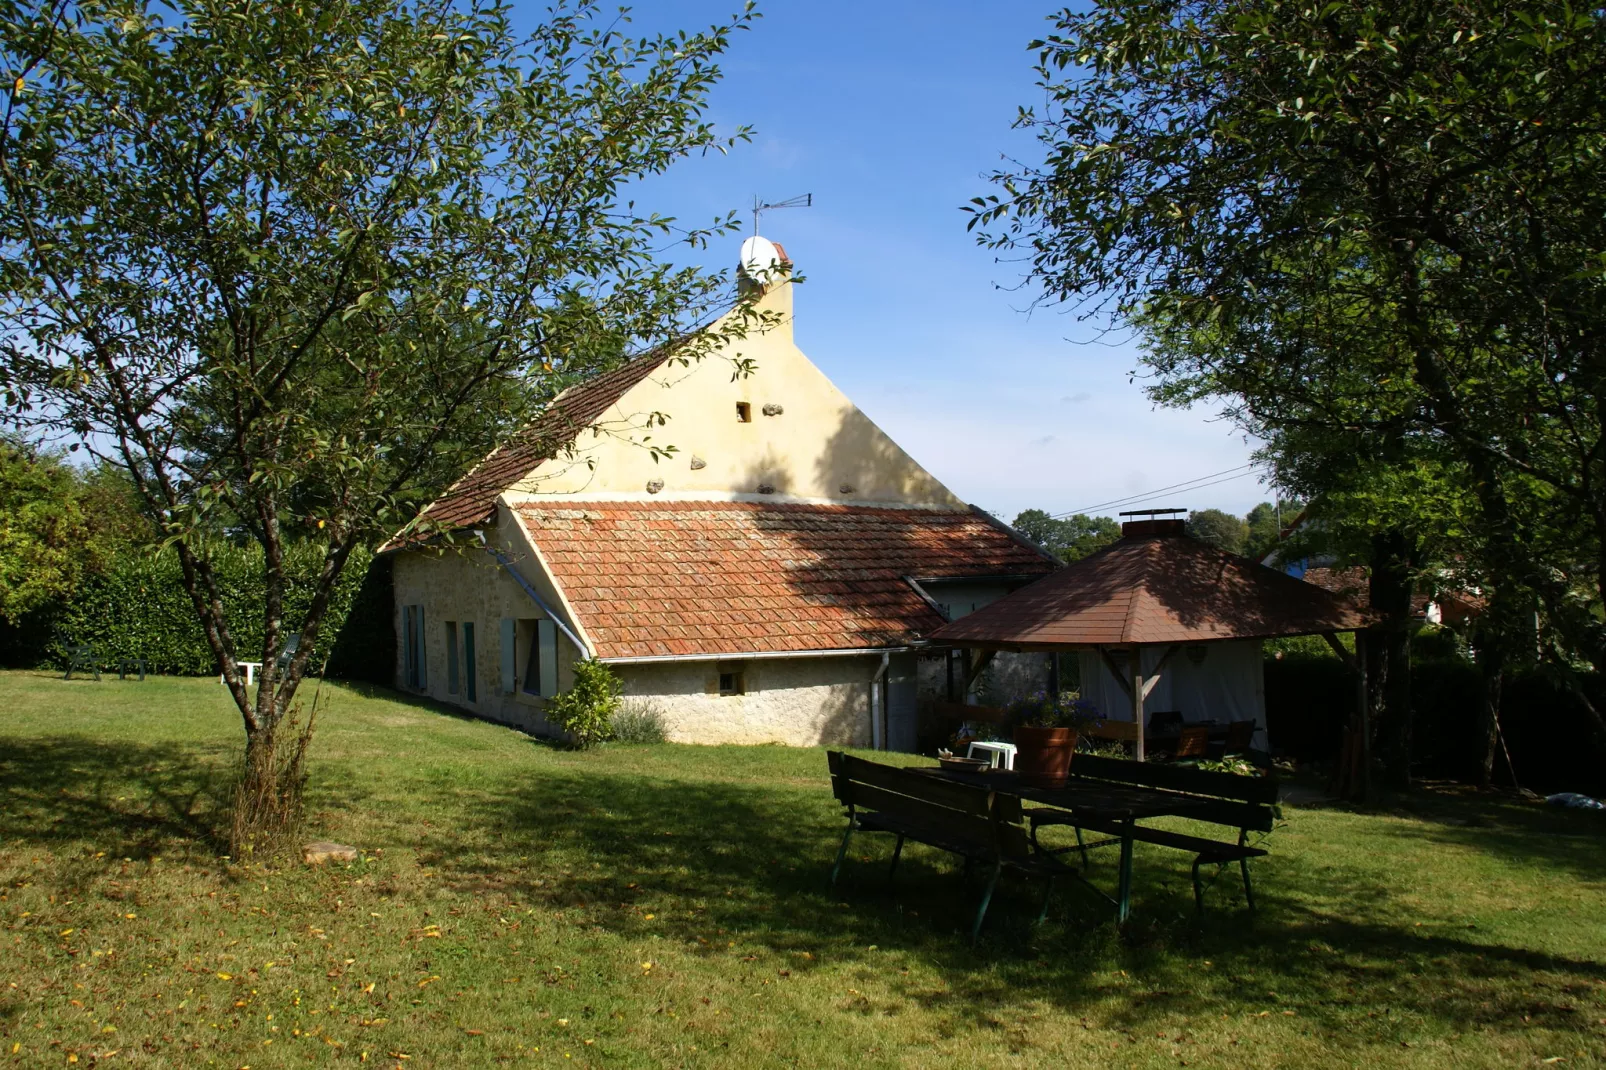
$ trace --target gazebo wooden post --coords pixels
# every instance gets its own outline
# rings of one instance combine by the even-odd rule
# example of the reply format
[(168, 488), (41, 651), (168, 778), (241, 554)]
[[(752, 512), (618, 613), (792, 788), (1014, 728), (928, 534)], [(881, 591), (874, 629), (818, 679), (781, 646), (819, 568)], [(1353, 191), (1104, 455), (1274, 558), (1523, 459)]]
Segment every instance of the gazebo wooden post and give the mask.
[(1135, 759), (1140, 762), (1145, 761), (1145, 737), (1144, 710), (1146, 694), (1145, 680), (1142, 664), (1142, 646), (1132, 646), (1130, 657), (1131, 693), (1133, 716), (1135, 727)]

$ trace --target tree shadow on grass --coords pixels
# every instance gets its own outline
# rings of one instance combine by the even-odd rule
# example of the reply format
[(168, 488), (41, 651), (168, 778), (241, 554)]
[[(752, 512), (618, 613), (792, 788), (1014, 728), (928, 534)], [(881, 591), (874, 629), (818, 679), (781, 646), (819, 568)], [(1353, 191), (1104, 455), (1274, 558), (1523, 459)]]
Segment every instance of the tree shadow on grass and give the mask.
[(198, 744), (109, 742), (80, 735), (44, 737), (0, 737), (0, 838), (50, 848), (86, 841), (120, 857), (145, 858), (192, 844), (214, 854), (226, 852), (228, 813), (237, 755), (223, 747)]
[[(1186, 858), (1176, 852), (1142, 850), (1137, 870), (1135, 923), (1118, 935), (1102, 902), (1065, 880), (1048, 925), (1032, 930), (1041, 885), (1011, 881), (995, 902), (981, 948), (969, 947), (968, 928), (980, 889), (966, 880), (950, 856), (920, 846), (908, 846), (894, 886), (887, 881), (890, 838), (856, 835), (840, 886), (831, 890), (826, 881), (844, 823), (825, 790), (587, 772), (554, 774), (485, 794), (466, 806), (462, 818), (491, 835), (507, 855), (470, 857), (456, 832), (424, 831), (420, 860), (476, 894), (493, 892), (567, 911), (620, 934), (676, 939), (694, 953), (728, 957), (730, 941), (782, 955), (793, 974), (844, 961), (866, 971), (884, 971), (887, 951), (913, 956), (940, 970), (948, 982), (939, 992), (908, 987), (905, 998), (931, 1005), (952, 1003), (957, 1013), (1005, 1015), (1037, 1000), (1075, 1012), (1117, 993), (1116, 1023), (1133, 1028), (1178, 1015), (1277, 1013), (1288, 1006), (1319, 1027), (1391, 1038), (1403, 1015), (1453, 1028), (1541, 1029), (1576, 1020), (1579, 1002), (1599, 1001), (1606, 965), (1480, 940), (1475, 932), (1414, 929), (1398, 896), (1410, 889), (1295, 854), (1263, 860), (1257, 867), (1258, 915), (1245, 915), (1233, 871), (1212, 890), (1204, 919), (1194, 915)], [(1104, 888), (1114, 883), (1115, 858), (1106, 851), (1093, 870)]]
[(1500, 858), (1533, 860), (1587, 882), (1606, 881), (1606, 814), (1543, 805), (1500, 794), (1469, 789), (1462, 791), (1426, 790), (1390, 797), (1377, 807), (1362, 807), (1338, 801), (1302, 802), (1300, 809), (1325, 810), (1382, 818), (1377, 827), (1378, 835), (1478, 850)]

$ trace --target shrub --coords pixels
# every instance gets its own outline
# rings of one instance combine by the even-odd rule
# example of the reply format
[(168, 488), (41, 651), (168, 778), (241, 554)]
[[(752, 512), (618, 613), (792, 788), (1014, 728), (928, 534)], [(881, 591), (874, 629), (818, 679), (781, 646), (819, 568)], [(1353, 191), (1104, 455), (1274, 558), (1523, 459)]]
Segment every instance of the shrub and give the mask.
[(606, 665), (595, 659), (575, 662), (572, 688), (547, 700), (545, 712), (549, 722), (568, 734), (576, 747), (584, 749), (610, 739), (613, 720), (621, 704), (622, 684)]
[(668, 742), (668, 729), (665, 716), (660, 706), (654, 700), (641, 698), (625, 698), (611, 721), (612, 737), (614, 741), (629, 744), (656, 744)]

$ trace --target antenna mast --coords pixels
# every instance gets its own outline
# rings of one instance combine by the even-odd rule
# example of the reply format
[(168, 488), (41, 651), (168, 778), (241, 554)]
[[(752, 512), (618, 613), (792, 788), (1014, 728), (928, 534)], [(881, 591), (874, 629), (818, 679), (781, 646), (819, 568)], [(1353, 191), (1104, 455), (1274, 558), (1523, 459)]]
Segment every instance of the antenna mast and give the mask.
[(812, 207), (812, 192), (779, 202), (765, 203), (755, 194), (752, 211), (753, 215), (753, 235), (757, 236), (759, 232), (759, 224), (761, 213), (768, 210), (790, 208), (805, 208)]

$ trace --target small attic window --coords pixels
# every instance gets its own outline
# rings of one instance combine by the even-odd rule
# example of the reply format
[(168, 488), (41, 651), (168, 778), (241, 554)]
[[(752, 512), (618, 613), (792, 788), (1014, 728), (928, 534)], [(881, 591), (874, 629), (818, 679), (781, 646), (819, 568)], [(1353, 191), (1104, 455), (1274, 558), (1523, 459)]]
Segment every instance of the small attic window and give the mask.
[(730, 696), (741, 695), (745, 693), (745, 685), (744, 674), (739, 671), (734, 672), (720, 672), (718, 682), (719, 695)]
[(736, 406), (738, 422), (743, 423), (750, 423), (752, 420), (752, 411), (751, 404), (747, 402), (737, 402)]

